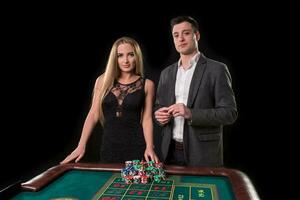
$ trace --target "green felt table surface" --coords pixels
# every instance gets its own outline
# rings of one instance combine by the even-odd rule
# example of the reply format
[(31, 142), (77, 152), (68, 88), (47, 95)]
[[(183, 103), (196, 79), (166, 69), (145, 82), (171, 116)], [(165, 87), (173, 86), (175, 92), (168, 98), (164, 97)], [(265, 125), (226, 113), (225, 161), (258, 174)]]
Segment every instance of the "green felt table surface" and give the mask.
[[(214, 199), (224, 199), (228, 200), (235, 199), (233, 193), (230, 182), (227, 177), (215, 176), (187, 176), (173, 175), (167, 176), (167, 181), (163, 181), (159, 183), (151, 182), (147, 184), (125, 184), (120, 173), (110, 172), (79, 170), (70, 170), (65, 173), (37, 192), (22, 191), (11, 199), (16, 200), (33, 200), (66, 199), (78, 199), (82, 200), (99, 199), (114, 199), (113, 196), (117, 199), (178, 199), (182, 200), (189, 199), (201, 199), (205, 200)], [(160, 191), (162, 187), (167, 188), (166, 191)], [(124, 184), (123, 188), (118, 187), (120, 184)]]
[(247, 175), (240, 170), (221, 167), (193, 167), (165, 165), (166, 179), (159, 182), (150, 181), (146, 184), (126, 184), (121, 177), (121, 171), (126, 166), (121, 163), (69, 163), (67, 164), (57, 165), (52, 167), (30, 179), (25, 182), (19, 181), (0, 191), (0, 199), (25, 200), (96, 200), (100, 199), (105, 200), (132, 200), (147, 199), (152, 200), (159, 199), (161, 200), (168, 199), (187, 200), (185, 199), (220, 200), (254, 200), (259, 199), (255, 189)]

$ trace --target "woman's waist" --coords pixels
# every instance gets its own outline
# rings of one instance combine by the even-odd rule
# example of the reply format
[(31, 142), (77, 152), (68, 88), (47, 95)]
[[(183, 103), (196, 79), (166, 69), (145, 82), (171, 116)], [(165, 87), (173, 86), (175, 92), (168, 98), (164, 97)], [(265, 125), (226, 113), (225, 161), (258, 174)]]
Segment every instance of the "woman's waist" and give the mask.
[(105, 122), (103, 127), (105, 131), (106, 130), (111, 130), (123, 132), (123, 131), (136, 130), (142, 130), (142, 124), (138, 121), (120, 120), (116, 120), (112, 121), (109, 121)]

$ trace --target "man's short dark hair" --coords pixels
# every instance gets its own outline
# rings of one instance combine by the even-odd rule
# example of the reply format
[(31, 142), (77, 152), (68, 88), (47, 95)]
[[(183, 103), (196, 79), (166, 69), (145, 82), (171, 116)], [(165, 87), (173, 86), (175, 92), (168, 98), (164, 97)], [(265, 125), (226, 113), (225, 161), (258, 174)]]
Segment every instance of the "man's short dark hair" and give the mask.
[(189, 16), (180, 16), (176, 17), (170, 20), (172, 21), (170, 23), (171, 27), (171, 31), (172, 31), (174, 26), (180, 23), (185, 22), (189, 22), (192, 26), (194, 32), (200, 31), (199, 30), (199, 26), (197, 21), (193, 18)]

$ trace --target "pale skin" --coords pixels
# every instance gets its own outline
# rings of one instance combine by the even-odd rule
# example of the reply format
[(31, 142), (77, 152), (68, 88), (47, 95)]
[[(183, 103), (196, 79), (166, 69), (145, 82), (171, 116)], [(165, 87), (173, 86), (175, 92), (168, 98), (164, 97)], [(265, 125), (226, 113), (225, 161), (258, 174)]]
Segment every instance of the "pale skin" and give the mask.
[[(193, 56), (198, 52), (198, 42), (200, 38), (199, 30), (195, 32), (189, 22), (183, 22), (178, 24), (174, 25), (172, 32), (173, 39), (175, 47), (177, 51), (180, 55), (181, 61), (181, 67), (186, 70), (190, 65), (190, 61)], [(157, 110), (154, 114), (155, 117), (158, 122), (163, 125), (167, 124), (171, 119), (173, 117), (183, 116), (186, 119), (191, 119), (191, 110), (183, 103), (177, 103), (167, 107), (163, 107)]]
[[(94, 127), (99, 121), (99, 103), (100, 101), (98, 92), (103, 80), (100, 78), (96, 79), (94, 94), (91, 107), (84, 123), (84, 124), (80, 140), (76, 149), (64, 159), (61, 163), (62, 164), (70, 162), (74, 160), (77, 162), (84, 156), (85, 152), (86, 145)], [(145, 85), (145, 100), (144, 107), (142, 113), (142, 124), (146, 146), (144, 157), (146, 161), (152, 160), (159, 163), (159, 160), (153, 149), (153, 132), (152, 111), (152, 107), (154, 99), (154, 83), (146, 78)], [(124, 43), (119, 45), (117, 49), (118, 61), (118, 66), (120, 70), (120, 76), (118, 79), (119, 82), (125, 84), (132, 83), (140, 77), (134, 73), (135, 65), (135, 57), (133, 48), (129, 43)]]

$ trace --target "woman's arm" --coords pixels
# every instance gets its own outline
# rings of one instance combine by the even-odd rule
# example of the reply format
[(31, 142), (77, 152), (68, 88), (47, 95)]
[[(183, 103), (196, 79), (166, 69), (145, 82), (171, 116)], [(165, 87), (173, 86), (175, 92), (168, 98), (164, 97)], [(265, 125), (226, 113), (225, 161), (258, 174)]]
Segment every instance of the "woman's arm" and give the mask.
[(146, 143), (146, 149), (144, 155), (145, 158), (148, 163), (149, 160), (149, 156), (150, 158), (150, 159), (156, 162), (160, 162), (157, 156), (154, 151), (153, 138), (153, 127), (152, 112), (153, 108), (154, 92), (154, 83), (150, 80), (146, 79), (145, 86), (145, 100), (143, 112), (142, 123), (145, 141)]
[(61, 164), (67, 163), (72, 161), (72, 160), (76, 159), (75, 162), (77, 162), (84, 156), (85, 152), (86, 145), (91, 134), (95, 126), (99, 120), (99, 105), (100, 101), (99, 96), (99, 90), (102, 79), (102, 77), (98, 77), (95, 84), (93, 98), (91, 107), (85, 120), (80, 139), (77, 148), (62, 161)]

